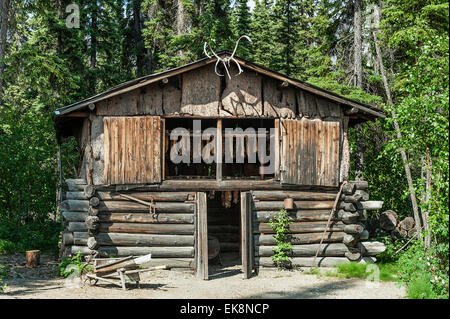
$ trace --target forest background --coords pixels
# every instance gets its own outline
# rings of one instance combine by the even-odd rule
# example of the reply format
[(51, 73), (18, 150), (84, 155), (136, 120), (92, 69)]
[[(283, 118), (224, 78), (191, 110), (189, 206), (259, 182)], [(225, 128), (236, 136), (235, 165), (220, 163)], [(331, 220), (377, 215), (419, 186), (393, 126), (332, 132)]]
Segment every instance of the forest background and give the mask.
[[(412, 216), (421, 228), (420, 234), (403, 248), (405, 240), (378, 235), (389, 247), (379, 261), (395, 263), (399, 266), (401, 281), (423, 292), (421, 296), (431, 298), (448, 297), (449, 207), (449, 135), (449, 3), (442, 0), (254, 0), (1, 0), (0, 13), (0, 253), (38, 249), (57, 253), (60, 223), (56, 208), (59, 179), (57, 160), (58, 147), (51, 115), (55, 109), (86, 98), (125, 81), (185, 64), (203, 57), (203, 45), (206, 40), (215, 50), (231, 50), (239, 36), (249, 35), (254, 44), (241, 42), (237, 52), (238, 56), (293, 77), (335, 92), (348, 98), (377, 106), (386, 112), (388, 119), (362, 124), (351, 131), (352, 179), (368, 180), (371, 198), (384, 201), (383, 209), (392, 209), (401, 217)], [(76, 177), (79, 161), (76, 142), (68, 139), (61, 146), (63, 179)], [(68, 28), (66, 21), (77, 22), (69, 17), (73, 12), (72, 3), (79, 8), (79, 26)], [(371, 218), (376, 218), (380, 212), (373, 212)]]

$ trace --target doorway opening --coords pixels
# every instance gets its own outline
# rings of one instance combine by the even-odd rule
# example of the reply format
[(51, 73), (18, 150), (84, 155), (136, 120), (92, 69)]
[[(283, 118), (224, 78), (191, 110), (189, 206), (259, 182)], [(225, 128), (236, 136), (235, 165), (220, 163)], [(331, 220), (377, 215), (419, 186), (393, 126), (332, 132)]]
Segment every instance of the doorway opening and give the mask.
[(208, 255), (209, 273), (211, 279), (235, 275), (241, 273), (241, 267), (242, 263), (241, 254), (241, 229), (240, 224), (241, 218), (240, 191), (209, 191), (207, 194), (207, 215), (208, 237)]

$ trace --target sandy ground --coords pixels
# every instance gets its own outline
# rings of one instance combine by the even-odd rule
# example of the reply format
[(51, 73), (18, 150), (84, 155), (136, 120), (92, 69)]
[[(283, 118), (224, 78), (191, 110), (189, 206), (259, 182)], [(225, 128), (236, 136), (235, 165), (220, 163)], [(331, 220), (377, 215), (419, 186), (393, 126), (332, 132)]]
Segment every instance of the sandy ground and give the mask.
[(34, 269), (26, 269), (24, 257), (20, 255), (13, 256), (0, 256), (0, 265), (8, 265), (9, 271), (9, 278), (5, 280), (7, 287), (4, 292), (0, 292), (0, 299), (10, 298), (49, 299), (78, 299), (127, 298), (142, 299), (147, 298), (182, 299), (229, 298), (233, 299), (246, 298), (252, 299), (267, 298), (318, 299), (324, 298), (339, 299), (395, 299), (404, 298), (405, 292), (403, 288), (399, 288), (395, 283), (377, 282), (373, 283), (358, 279), (343, 279), (305, 274), (300, 270), (289, 271), (261, 270), (258, 275), (246, 280), (243, 277), (239, 266), (232, 263), (221, 266), (210, 266), (210, 281), (197, 280), (192, 272), (185, 271), (165, 270), (145, 273), (141, 277), (141, 286), (138, 290), (134, 284), (129, 284), (127, 292), (114, 285), (106, 283), (95, 286), (84, 285), (77, 279), (69, 280), (58, 277), (56, 267), (58, 261), (48, 256), (41, 256), (41, 266)]

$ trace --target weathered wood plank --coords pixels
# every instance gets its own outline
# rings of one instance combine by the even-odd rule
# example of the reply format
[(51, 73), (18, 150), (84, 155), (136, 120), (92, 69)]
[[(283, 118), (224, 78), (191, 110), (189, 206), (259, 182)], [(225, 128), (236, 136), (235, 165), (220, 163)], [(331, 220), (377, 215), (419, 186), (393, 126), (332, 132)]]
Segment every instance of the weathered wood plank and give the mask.
[[(194, 235), (176, 235), (146, 234), (124, 233), (100, 233), (96, 235), (96, 239), (99, 245), (104, 246), (176, 246), (194, 246)], [(88, 234), (87, 232), (74, 232), (73, 237), (76, 245), (86, 245)]]
[[(128, 200), (120, 195), (121, 194), (127, 195), (145, 201), (151, 201), (152, 198), (155, 202), (162, 201), (172, 201), (176, 202), (193, 201), (195, 193), (193, 192), (169, 192), (171, 191), (163, 192), (110, 192), (98, 191), (96, 195), (100, 200), (105, 201), (121, 201)], [(75, 199), (86, 199), (84, 198), (72, 198)], [(74, 194), (73, 196), (79, 196)]]
[[(320, 221), (327, 221), (330, 214), (330, 210), (288, 210), (288, 215), (290, 220), (295, 222)], [(273, 210), (275, 211), (257, 211), (253, 212), (253, 217), (254, 221), (259, 222), (269, 222), (270, 220), (278, 215), (279, 211)], [(338, 216), (333, 216), (331, 220), (336, 221)]]
[[(152, 258), (186, 258), (193, 257), (194, 253), (193, 247), (124, 247), (120, 246), (116, 247), (112, 246), (100, 246), (97, 250), (99, 251), (100, 255), (104, 257), (123, 256), (128, 256), (132, 255), (135, 256), (151, 254)], [(82, 246), (72, 246), (72, 252), (79, 252), (85, 253), (89, 251), (89, 248)]]
[(197, 278), (205, 280), (209, 280), (208, 269), (208, 238), (207, 215), (207, 202), (206, 193), (202, 192), (196, 193), (197, 201), (197, 215), (196, 236), (197, 234), (196, 243), (197, 246), (196, 251), (196, 264)]

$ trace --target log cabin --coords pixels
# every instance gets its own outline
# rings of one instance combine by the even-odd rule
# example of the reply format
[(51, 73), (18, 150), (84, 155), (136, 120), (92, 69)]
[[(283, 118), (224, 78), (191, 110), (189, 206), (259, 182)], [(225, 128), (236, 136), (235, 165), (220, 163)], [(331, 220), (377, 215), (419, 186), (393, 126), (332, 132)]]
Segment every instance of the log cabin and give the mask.
[[(385, 249), (382, 244), (368, 241), (368, 233), (364, 224), (369, 209), (380, 209), (383, 202), (369, 201), (368, 184), (364, 181), (348, 181), (350, 164), (348, 128), (362, 122), (384, 118), (385, 114), (375, 107), (354, 101), (239, 58), (234, 58), (244, 72), (237, 76), (238, 68), (235, 63), (227, 64), (231, 77), (217, 74), (226, 74), (223, 63), (218, 63), (216, 58), (207, 58), (170, 70), (129, 81), (82, 101), (57, 109), (53, 116), (59, 144), (72, 135), (78, 142), (81, 158), (77, 178), (65, 180), (64, 196), (58, 208), (64, 221), (62, 253), (66, 255), (79, 252), (107, 257), (152, 254), (152, 265), (166, 265), (171, 268), (190, 268), (199, 278), (208, 279), (208, 264), (217, 256), (234, 255), (246, 279), (261, 267), (273, 267), (272, 255), (275, 242), (269, 222), (282, 209), (286, 209), (291, 220), (289, 238), (294, 248), (289, 252), (292, 267), (309, 267), (317, 260), (318, 266), (330, 266), (350, 260), (368, 262)], [(222, 59), (230, 58), (230, 53), (224, 51), (217, 54)]]

